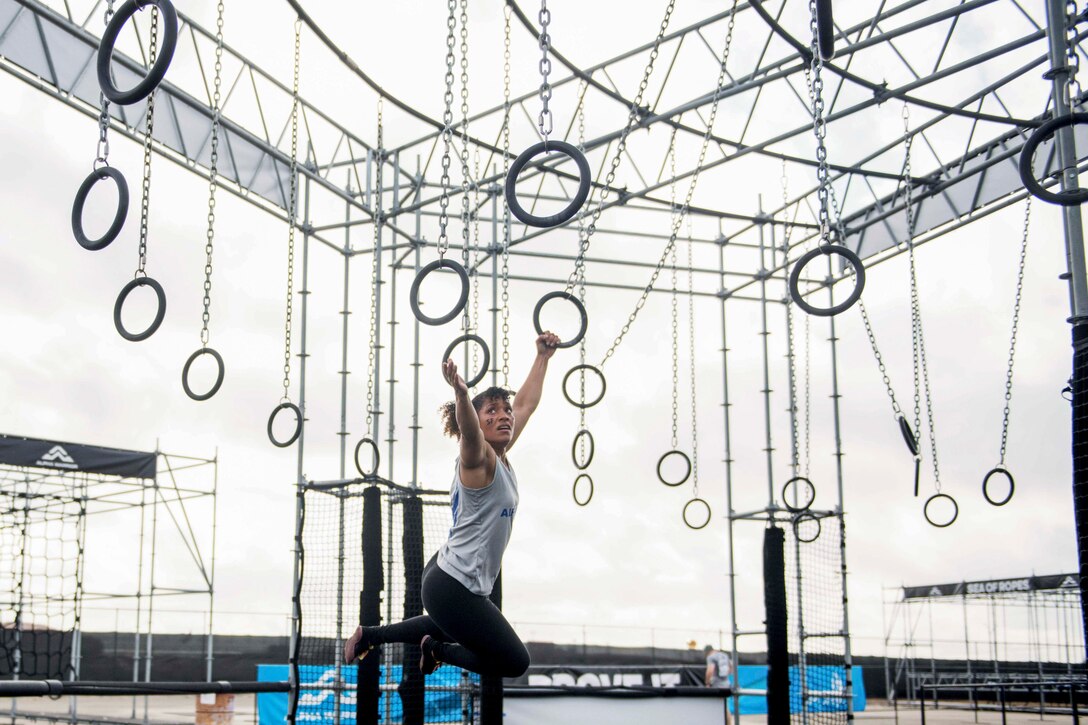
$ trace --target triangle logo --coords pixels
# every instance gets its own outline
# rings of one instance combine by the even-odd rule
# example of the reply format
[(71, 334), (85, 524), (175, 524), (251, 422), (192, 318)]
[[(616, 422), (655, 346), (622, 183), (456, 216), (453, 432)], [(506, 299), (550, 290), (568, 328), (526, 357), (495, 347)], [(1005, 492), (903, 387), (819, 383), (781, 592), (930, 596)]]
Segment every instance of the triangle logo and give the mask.
[(930, 589), (928, 596), (943, 596), (943, 593), (939, 587), (935, 586)]
[(71, 469), (78, 469), (78, 465), (64, 447), (58, 444), (54, 446), (36, 462), (36, 465), (41, 467)]
[(1079, 586), (1072, 576), (1065, 576), (1062, 581), (1059, 585), (1059, 588), (1070, 588)]

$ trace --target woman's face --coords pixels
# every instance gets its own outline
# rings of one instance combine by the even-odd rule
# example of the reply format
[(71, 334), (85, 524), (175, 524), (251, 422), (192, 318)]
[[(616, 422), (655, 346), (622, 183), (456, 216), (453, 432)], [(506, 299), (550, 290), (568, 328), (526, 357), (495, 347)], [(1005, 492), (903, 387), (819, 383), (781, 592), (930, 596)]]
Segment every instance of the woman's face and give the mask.
[(513, 436), (514, 418), (513, 410), (509, 401), (505, 401), (500, 398), (492, 398), (484, 401), (477, 412), (485, 441), (494, 446), (505, 448), (511, 441)]

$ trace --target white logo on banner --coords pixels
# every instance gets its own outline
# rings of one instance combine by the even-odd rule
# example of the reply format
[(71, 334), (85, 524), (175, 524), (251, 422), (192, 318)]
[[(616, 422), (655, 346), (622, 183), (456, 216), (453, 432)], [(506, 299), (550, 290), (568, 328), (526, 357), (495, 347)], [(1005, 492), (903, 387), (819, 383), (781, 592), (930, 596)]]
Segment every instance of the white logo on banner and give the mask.
[(929, 592), (929, 596), (942, 596), (943, 594), (939, 587), (933, 586)]
[(54, 468), (77, 469), (78, 465), (62, 446), (58, 445), (54, 445), (51, 449), (36, 462), (37, 466)]
[(1062, 581), (1059, 586), (1059, 588), (1064, 588), (1077, 587), (1078, 585), (1077, 581), (1071, 576), (1066, 576)]

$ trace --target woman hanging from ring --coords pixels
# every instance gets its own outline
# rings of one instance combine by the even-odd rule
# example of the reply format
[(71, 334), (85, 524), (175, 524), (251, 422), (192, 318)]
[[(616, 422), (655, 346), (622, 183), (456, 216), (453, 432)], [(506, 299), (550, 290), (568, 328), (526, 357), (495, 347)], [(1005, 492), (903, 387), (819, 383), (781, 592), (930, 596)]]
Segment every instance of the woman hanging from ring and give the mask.
[(514, 402), (512, 390), (492, 386), (470, 400), (467, 386), (452, 359), (443, 361), (443, 376), (455, 390), (455, 400), (440, 407), (446, 434), (459, 440), (459, 450), (451, 492), (453, 522), (447, 541), (424, 567), (421, 595), (427, 614), (385, 626), (359, 627), (344, 645), (344, 662), (349, 663), (366, 656), (374, 646), (397, 642), (421, 645), (420, 671), (430, 675), (442, 662), (484, 675), (518, 677), (526, 671), (530, 662), (528, 651), (502, 613), (488, 598), (501, 568), (502, 557), (509, 540), (519, 499), (517, 481), (506, 455), (539, 404), (548, 364), (561, 339), (549, 331), (536, 337), (536, 359)]

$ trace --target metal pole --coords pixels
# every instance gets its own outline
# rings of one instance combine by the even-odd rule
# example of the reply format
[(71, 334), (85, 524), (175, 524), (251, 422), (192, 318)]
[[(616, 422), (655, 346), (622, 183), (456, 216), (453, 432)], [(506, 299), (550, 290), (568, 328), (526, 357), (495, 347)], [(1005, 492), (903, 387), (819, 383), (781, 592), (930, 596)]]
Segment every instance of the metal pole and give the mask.
[[(419, 444), (419, 398), (420, 394), (419, 377), (421, 364), (420, 359), (420, 322), (413, 314), (413, 332), (414, 336), (413, 349), (413, 399), (412, 425), (410, 427), (412, 431), (412, 465), (411, 486), (415, 488), (420, 486), (418, 474)], [(417, 208), (415, 215), (415, 236), (414, 275), (418, 275), (421, 267), (421, 248), (424, 243), (421, 233), (421, 210)], [(420, 159), (417, 154), (415, 184), (417, 188), (424, 182), (420, 168)]]
[[(775, 509), (773, 465), (773, 454), (774, 450), (772, 441), (769, 369), (769, 351), (768, 338), (770, 334), (768, 327), (766, 282), (767, 278), (767, 267), (765, 258), (766, 248), (764, 236), (765, 223), (759, 223), (760, 270), (756, 273), (760, 283), (760, 296), (762, 351), (763, 375), (763, 388), (761, 392), (764, 398), (765, 446), (764, 450), (766, 458), (767, 474), (767, 488), (768, 492), (767, 507), (772, 516)], [(762, 199), (760, 195), (759, 200), (759, 216), (763, 217)]]
[[(351, 205), (345, 202), (345, 220), (343, 256), (343, 297), (341, 335), (341, 390), (340, 413), (340, 449), (339, 472), (342, 480), (346, 475), (347, 436), (347, 409), (348, 351), (350, 304), (350, 274), (351, 250), (350, 237)], [(341, 496), (337, 498), (338, 510), (338, 567), (335, 635), (339, 651), (343, 643), (340, 637), (345, 632), (344, 611), (344, 563), (346, 559), (347, 498)], [(342, 708), (347, 702), (348, 693), (344, 681), (342, 668), (336, 667), (335, 711), (332, 718), (335, 725), (340, 725)], [(349, 170), (346, 188), (351, 193), (351, 175)]]
[[(397, 298), (396, 288), (397, 276), (397, 270), (394, 265), (390, 273), (390, 318), (388, 324), (390, 328), (389, 341), (389, 377), (388, 420), (387, 427), (388, 461), (387, 476), (389, 480), (395, 480), (395, 458), (394, 454), (396, 438), (395, 433), (395, 385), (397, 381), (396, 376), (396, 346), (397, 308), (394, 302)], [(400, 174), (394, 174), (392, 209), (397, 210), (400, 200)], [(384, 217), (382, 201), (379, 197), (378, 211)], [(384, 232), (383, 226), (379, 226), (379, 237), (382, 237)], [(392, 515), (392, 506), (389, 513)], [(395, 158), (399, 161), (399, 156)]]
[(737, 725), (740, 725), (741, 715), (739, 705), (739, 654), (737, 649), (736, 586), (734, 555), (734, 529), (735, 523), (732, 501), (732, 464), (730, 426), (730, 406), (728, 365), (727, 320), (726, 305), (728, 294), (725, 288), (725, 247), (728, 241), (723, 234), (719, 239), (719, 269), (721, 277), (720, 313), (723, 396), (723, 443), (725, 470), (725, 493), (728, 519), (727, 536), (727, 575), (729, 586), (729, 604), (731, 623), (731, 647), (733, 662), (733, 695), (734, 715)]
[[(970, 646), (968, 621), (966, 587), (964, 587), (964, 592), (962, 600), (963, 608), (964, 635), (966, 668), (969, 684), (973, 684), (973, 680), (970, 651)], [(977, 704), (975, 692), (973, 688), (969, 691), (972, 707), (977, 710)]]
[(214, 657), (214, 601), (217, 529), (218, 508), (217, 504), (218, 482), (218, 448), (216, 448), (213, 464), (212, 511), (212, 519), (211, 564), (209, 590), (209, 604), (206, 681), (212, 681)]

